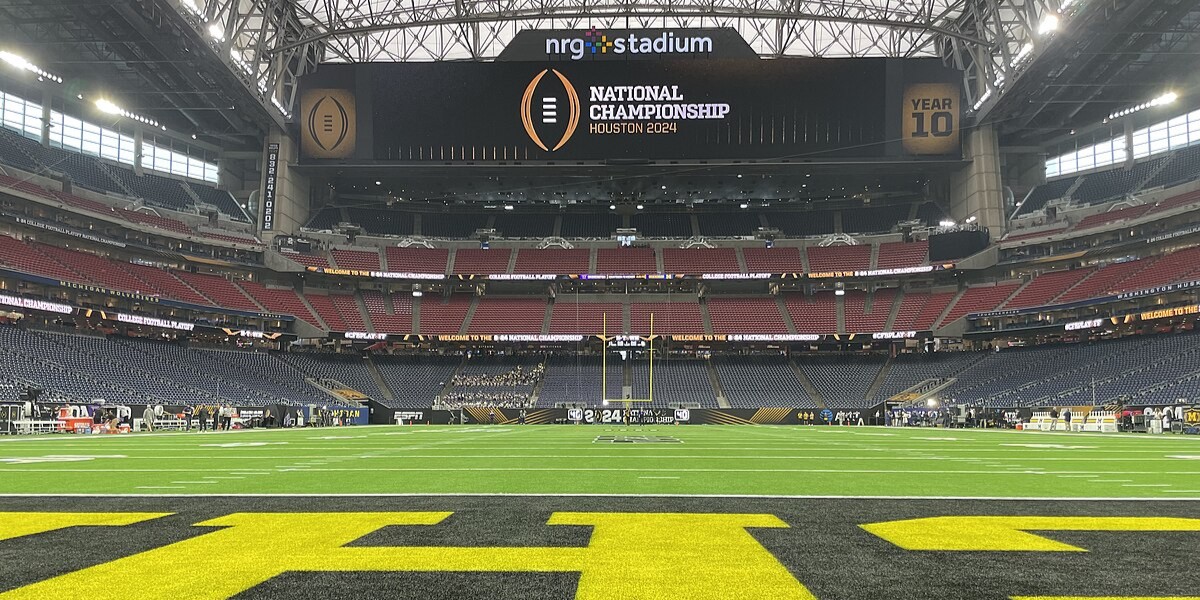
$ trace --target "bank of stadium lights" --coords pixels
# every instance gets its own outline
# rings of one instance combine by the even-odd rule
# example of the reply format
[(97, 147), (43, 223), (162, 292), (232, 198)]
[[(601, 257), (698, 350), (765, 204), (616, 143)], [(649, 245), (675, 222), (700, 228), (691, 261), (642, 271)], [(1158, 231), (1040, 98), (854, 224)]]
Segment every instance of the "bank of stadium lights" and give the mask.
[(224, 37), (224, 32), (221, 26), (217, 23), (213, 23), (208, 26), (207, 31), (210, 36), (211, 37), (218, 42), (223, 42), (225, 38)]
[(58, 84), (62, 84), (64, 80), (60, 76), (50, 73), (42, 69), (21, 56), (7, 51), (0, 51), (0, 59), (17, 69), (30, 72), (38, 76), (39, 80), (48, 80)]
[(1019, 66), (1031, 57), (1034, 49), (1034, 44), (1031, 42), (1026, 42), (1021, 48), (1010, 64), (1014, 68)]
[(1168, 92), (1148, 101), (1110, 114), (1106, 120), (1107, 121), (1123, 117), (1146, 109), (1173, 103), (1178, 99), (1178, 95), (1174, 92)]
[(101, 97), (94, 102), (97, 109), (106, 114), (121, 116), (148, 126), (159, 128), (166, 130), (165, 126), (159, 124), (156, 120), (129, 112), (109, 100)]
[(1038, 31), (1038, 36), (1045, 36), (1058, 30), (1060, 21), (1058, 16), (1054, 14), (1047, 14), (1039, 24)]
[(291, 119), (291, 113), (276, 97), (272, 95), (270, 99), (272, 104), (281, 114), (285, 119)]

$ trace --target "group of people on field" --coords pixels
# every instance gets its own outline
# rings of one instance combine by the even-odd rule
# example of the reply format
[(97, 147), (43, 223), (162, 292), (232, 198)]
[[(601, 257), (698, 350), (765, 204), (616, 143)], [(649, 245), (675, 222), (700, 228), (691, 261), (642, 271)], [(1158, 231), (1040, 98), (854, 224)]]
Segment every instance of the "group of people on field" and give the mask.
[[(211, 429), (213, 431), (230, 430), (232, 427), (232, 420), (236, 414), (236, 410), (232, 405), (227, 404), (223, 405), (199, 405), (193, 410), (198, 422), (198, 429), (202, 432)], [(188, 427), (190, 430), (190, 419), (184, 418), (189, 422)]]

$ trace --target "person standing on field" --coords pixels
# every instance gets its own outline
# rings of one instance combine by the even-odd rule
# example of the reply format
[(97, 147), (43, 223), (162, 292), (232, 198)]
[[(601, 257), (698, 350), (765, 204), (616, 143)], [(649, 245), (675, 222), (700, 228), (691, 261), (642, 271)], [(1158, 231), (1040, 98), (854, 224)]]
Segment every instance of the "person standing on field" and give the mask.
[(155, 414), (153, 406), (147, 406), (143, 412), (143, 426), (147, 432), (153, 432), (154, 428)]

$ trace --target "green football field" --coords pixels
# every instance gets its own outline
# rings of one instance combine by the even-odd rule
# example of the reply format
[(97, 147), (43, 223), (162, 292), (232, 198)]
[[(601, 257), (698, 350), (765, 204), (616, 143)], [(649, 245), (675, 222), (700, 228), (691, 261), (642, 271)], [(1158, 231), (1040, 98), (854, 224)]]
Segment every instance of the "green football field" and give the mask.
[(1188, 569), (1200, 544), (1200, 439), (1171, 436), (1025, 433), (1012, 431), (762, 426), (384, 426), (276, 431), (0, 438), (0, 600), (216, 600), (350, 598), (357, 600), (878, 600), (1200, 600)]
[(0, 494), (212, 494), (546, 494), (1026, 498), (1121, 498), (1200, 499), (1200, 439), (1169, 435), (1056, 434), (983, 430), (905, 429), (865, 427), (671, 426), (630, 427), (586, 425), (580, 426), (383, 426), (219, 433), (178, 433), (89, 436), (12, 437), (0, 440)]

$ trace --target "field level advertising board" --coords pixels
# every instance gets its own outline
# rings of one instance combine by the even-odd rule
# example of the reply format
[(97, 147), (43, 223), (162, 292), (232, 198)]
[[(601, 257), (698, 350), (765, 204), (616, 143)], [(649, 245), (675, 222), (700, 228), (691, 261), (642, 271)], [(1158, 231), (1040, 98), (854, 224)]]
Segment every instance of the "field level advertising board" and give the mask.
[(961, 159), (961, 75), (933, 60), (864, 59), (678, 60), (548, 61), (326, 65), (302, 81), (300, 128), (303, 160), (313, 164), (335, 160), (341, 163), (435, 162), (444, 163), (585, 160), (706, 160), (741, 159), (802, 161), (845, 160)]

